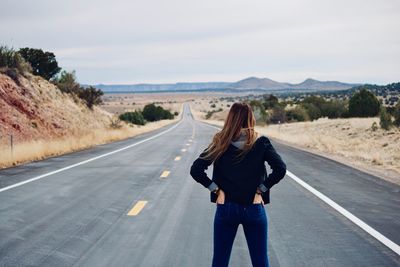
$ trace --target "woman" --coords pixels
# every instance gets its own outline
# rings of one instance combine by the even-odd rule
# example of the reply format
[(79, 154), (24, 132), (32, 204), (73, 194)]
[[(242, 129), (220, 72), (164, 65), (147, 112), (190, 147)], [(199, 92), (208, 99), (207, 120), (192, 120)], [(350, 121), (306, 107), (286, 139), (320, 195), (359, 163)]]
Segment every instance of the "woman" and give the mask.
[[(269, 267), (267, 251), (267, 218), (264, 205), (269, 203), (269, 190), (285, 176), (286, 166), (265, 135), (258, 138), (254, 128), (255, 124), (255, 118), (251, 108), (247, 103), (234, 103), (231, 108), (226, 119), (222, 130), (216, 133), (211, 143), (192, 164), (190, 172), (191, 176), (199, 183), (210, 190), (210, 201), (216, 203), (216, 211), (214, 219), (214, 247), (212, 263), (212, 267), (221, 267), (228, 266), (231, 252), (238, 226), (242, 224), (247, 242), (253, 267)], [(205, 170), (214, 162), (212, 180), (206, 175)], [(266, 174), (265, 161), (270, 165), (272, 172), (265, 180)]]

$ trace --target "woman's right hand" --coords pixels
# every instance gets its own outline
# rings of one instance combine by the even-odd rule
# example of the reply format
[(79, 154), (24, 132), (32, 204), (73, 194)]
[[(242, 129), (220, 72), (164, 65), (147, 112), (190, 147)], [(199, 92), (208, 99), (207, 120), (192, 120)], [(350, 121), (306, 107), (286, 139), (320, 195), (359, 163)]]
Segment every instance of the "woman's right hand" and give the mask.
[(217, 192), (218, 197), (217, 198), (216, 203), (219, 204), (224, 204), (225, 198), (225, 194), (223, 190), (221, 189), (220, 188)]

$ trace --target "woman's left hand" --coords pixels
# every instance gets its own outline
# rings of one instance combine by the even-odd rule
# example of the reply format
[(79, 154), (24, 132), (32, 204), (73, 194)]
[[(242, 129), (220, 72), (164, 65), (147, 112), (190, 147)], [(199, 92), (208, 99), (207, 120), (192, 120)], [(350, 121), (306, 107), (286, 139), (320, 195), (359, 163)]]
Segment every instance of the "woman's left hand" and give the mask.
[(224, 204), (225, 200), (225, 194), (223, 190), (221, 189), (219, 189), (218, 192), (218, 196), (216, 202), (218, 204)]
[(262, 196), (263, 195), (259, 194), (256, 193), (254, 197), (253, 204), (257, 204), (261, 203), (264, 204), (262, 197)]

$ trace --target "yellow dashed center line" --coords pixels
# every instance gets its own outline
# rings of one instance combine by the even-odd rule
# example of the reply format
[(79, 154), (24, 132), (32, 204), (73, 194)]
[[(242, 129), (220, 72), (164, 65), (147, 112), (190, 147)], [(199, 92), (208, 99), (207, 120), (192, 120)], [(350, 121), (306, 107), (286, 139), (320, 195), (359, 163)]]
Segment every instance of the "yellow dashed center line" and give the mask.
[(142, 201), (138, 201), (128, 213), (127, 215), (130, 216), (135, 216), (139, 214), (139, 213), (144, 207), (147, 203), (149, 201), (140, 200)]
[(175, 161), (179, 161), (181, 158), (182, 157), (178, 156), (175, 158)]
[(162, 178), (166, 178), (170, 173), (170, 171), (163, 171), (163, 172), (160, 177)]

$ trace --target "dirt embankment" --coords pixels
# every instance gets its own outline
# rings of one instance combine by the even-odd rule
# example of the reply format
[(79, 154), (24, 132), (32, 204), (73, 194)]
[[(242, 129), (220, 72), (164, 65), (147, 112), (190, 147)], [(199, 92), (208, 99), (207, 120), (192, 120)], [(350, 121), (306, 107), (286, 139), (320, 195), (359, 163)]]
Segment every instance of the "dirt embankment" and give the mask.
[(92, 110), (88, 109), (84, 103), (79, 99), (75, 99), (69, 95), (63, 93), (50, 83), (40, 77), (27, 74), (27, 78), (19, 75), (19, 86), (9, 77), (0, 73), (0, 133), (2, 137), (0, 140), (0, 144), (4, 144), (8, 142), (6, 136), (13, 135), (15, 143), (31, 140), (46, 139), (84, 133), (94, 129), (101, 129), (107, 127), (110, 122), (111, 115), (96, 107)]
[[(17, 164), (79, 150), (100, 144), (123, 139), (156, 129), (176, 121), (180, 116), (173, 120), (166, 120), (148, 123), (144, 126), (129, 125), (122, 123), (120, 128), (111, 128), (111, 121), (114, 115), (96, 106), (91, 111), (83, 101), (68, 94), (63, 93), (52, 84), (40, 77), (28, 74), (18, 77), (18, 83), (6, 75), (0, 74), (0, 168), (12, 166)], [(11, 151), (10, 140), (10, 135), (13, 135), (13, 148)]]
[[(316, 121), (308, 122), (289, 123), (278, 125), (273, 125), (256, 127), (257, 131), (280, 142), (333, 159), (344, 164), (354, 167), (400, 185), (400, 129), (396, 128), (386, 131), (379, 127), (379, 118), (364, 118), (332, 119), (322, 118)], [(223, 124), (222, 118), (212, 118), (206, 121), (204, 117), (204, 112), (200, 112), (198, 107), (194, 106), (192, 107), (197, 110), (194, 113), (197, 119), (220, 126), (224, 125)], [(374, 122), (378, 125), (378, 129), (374, 130), (371, 127)]]

